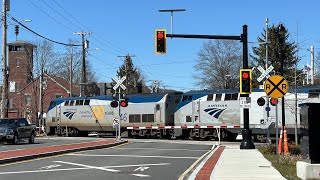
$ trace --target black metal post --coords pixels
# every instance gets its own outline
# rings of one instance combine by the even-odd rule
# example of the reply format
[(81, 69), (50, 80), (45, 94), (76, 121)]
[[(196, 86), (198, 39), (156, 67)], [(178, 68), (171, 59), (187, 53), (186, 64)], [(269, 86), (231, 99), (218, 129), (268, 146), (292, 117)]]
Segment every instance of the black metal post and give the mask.
[[(177, 38), (187, 38), (208, 39), (214, 39), (235, 40), (240, 40), (243, 44), (243, 67), (244, 69), (248, 68), (248, 42), (247, 25), (243, 25), (243, 34), (240, 35), (242, 36), (234, 36), (214, 35), (198, 35), (178, 34), (167, 34), (166, 37)], [(252, 141), (252, 131), (249, 127), (249, 112), (248, 108), (243, 110), (244, 118), (243, 116), (244, 122), (244, 128), (242, 132), (243, 139), (239, 149), (252, 149), (256, 148)], [(241, 97), (249, 97), (249, 95), (241, 95)]]
[[(281, 63), (280, 65), (281, 75), (284, 76), (284, 48), (283, 50), (284, 46), (285, 28), (282, 23), (281, 25), (280, 23), (279, 28), (279, 37), (278, 35), (279, 41), (279, 53), (280, 63)], [(285, 112), (284, 95), (282, 98), (282, 127), (284, 131), (285, 123)]]
[[(255, 149), (255, 146), (252, 141), (252, 131), (253, 130), (249, 129), (249, 109), (243, 109), (243, 114), (244, 128), (242, 131), (242, 142), (240, 146), (240, 149)], [(248, 67), (248, 38), (247, 29), (247, 25), (244, 25), (243, 28), (243, 33), (241, 36), (241, 41), (243, 44), (243, 69), (247, 69)], [(248, 94), (244, 94), (240, 96), (243, 97), (249, 97), (249, 95)]]

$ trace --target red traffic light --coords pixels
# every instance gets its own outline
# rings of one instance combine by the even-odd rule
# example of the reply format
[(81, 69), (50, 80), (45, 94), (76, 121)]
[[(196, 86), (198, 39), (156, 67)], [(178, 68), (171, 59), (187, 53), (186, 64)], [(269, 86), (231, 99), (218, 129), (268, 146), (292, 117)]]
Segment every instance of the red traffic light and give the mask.
[(158, 54), (165, 54), (166, 52), (166, 30), (164, 29), (160, 29), (155, 31), (155, 53)]
[(240, 94), (251, 94), (252, 90), (252, 70), (250, 69), (241, 69), (240, 72)]
[(157, 36), (160, 40), (161, 39), (164, 38), (164, 34), (160, 32), (159, 32)]
[(243, 72), (242, 77), (246, 79), (249, 78), (249, 73), (247, 72)]
[(270, 100), (270, 104), (274, 106), (278, 103), (278, 100), (274, 98), (271, 98)]

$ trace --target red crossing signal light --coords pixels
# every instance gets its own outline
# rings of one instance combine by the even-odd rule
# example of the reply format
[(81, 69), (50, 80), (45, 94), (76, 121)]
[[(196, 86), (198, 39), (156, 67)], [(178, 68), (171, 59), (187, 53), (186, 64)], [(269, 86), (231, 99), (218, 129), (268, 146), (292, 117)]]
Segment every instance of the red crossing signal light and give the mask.
[(270, 100), (270, 104), (273, 106), (275, 106), (278, 102), (279, 101), (275, 98), (271, 98)]
[(126, 99), (120, 101), (120, 106), (123, 107), (127, 107), (128, 105), (128, 98), (124, 98)]

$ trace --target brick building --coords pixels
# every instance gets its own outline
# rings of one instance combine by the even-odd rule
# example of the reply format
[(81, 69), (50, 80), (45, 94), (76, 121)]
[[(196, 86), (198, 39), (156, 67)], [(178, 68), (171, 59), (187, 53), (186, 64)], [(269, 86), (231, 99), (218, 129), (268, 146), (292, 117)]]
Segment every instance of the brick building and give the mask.
[[(38, 112), (40, 112), (40, 77), (37, 78), (20, 90), (15, 100), (18, 105), (17, 108), (18, 113), (17, 115), (21, 117), (27, 117), (30, 121), (37, 122)], [(47, 112), (51, 99), (56, 98), (65, 97), (69, 97), (69, 92), (70, 84), (67, 80), (44, 73), (43, 76), (43, 86), (42, 91), (43, 95), (42, 98), (42, 110), (44, 114)], [(72, 85), (72, 96), (79, 96), (80, 92), (80, 89), (79, 85)]]
[(16, 99), (18, 99), (18, 95), (21, 88), (25, 87), (28, 84), (32, 82), (33, 78), (33, 49), (36, 47), (30, 43), (20, 40), (16, 41), (8, 44), (8, 66), (9, 68), (8, 87), (9, 92), (8, 97), (8, 117), (18, 117), (18, 105)]
[[(8, 117), (24, 117), (28, 118), (31, 122), (36, 123), (38, 122), (38, 115), (40, 111), (40, 77), (33, 78), (33, 50), (37, 47), (30, 43), (20, 40), (16, 41), (8, 44), (8, 51), (9, 49), (8, 58), (9, 69), (8, 86), (9, 91), (8, 100)], [(69, 92), (70, 85), (69, 81), (65, 79), (43, 73), (42, 107), (42, 111), (46, 113), (49, 105), (52, 98), (65, 97), (70, 97), (70, 90)], [(95, 96), (100, 95), (100, 89), (95, 83), (91, 83), (87, 85), (88, 93), (87, 91), (87, 96)], [(72, 96), (80, 96), (80, 87), (76, 84), (72, 84)]]

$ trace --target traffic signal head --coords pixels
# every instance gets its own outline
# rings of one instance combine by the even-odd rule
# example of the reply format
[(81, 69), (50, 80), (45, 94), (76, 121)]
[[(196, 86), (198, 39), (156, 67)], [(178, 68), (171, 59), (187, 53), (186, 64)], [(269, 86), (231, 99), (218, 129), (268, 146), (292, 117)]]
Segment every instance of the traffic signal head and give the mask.
[(15, 35), (17, 36), (19, 33), (19, 26), (17, 25), (15, 25)]
[(275, 106), (278, 102), (279, 101), (275, 98), (271, 98), (270, 100), (270, 104), (273, 106)]
[(155, 33), (155, 53), (158, 54), (165, 54), (166, 52), (166, 30), (162, 29), (163, 30), (156, 30)]
[(114, 108), (118, 107), (118, 101), (113, 100), (112, 102), (111, 100), (110, 106)]
[(240, 94), (251, 94), (252, 90), (252, 70), (250, 69), (241, 69), (240, 72)]
[(260, 106), (264, 106), (265, 102), (265, 99), (262, 97), (261, 97), (257, 99), (257, 104)]
[(128, 98), (126, 98), (120, 101), (120, 106), (123, 107), (127, 107), (128, 105)]

